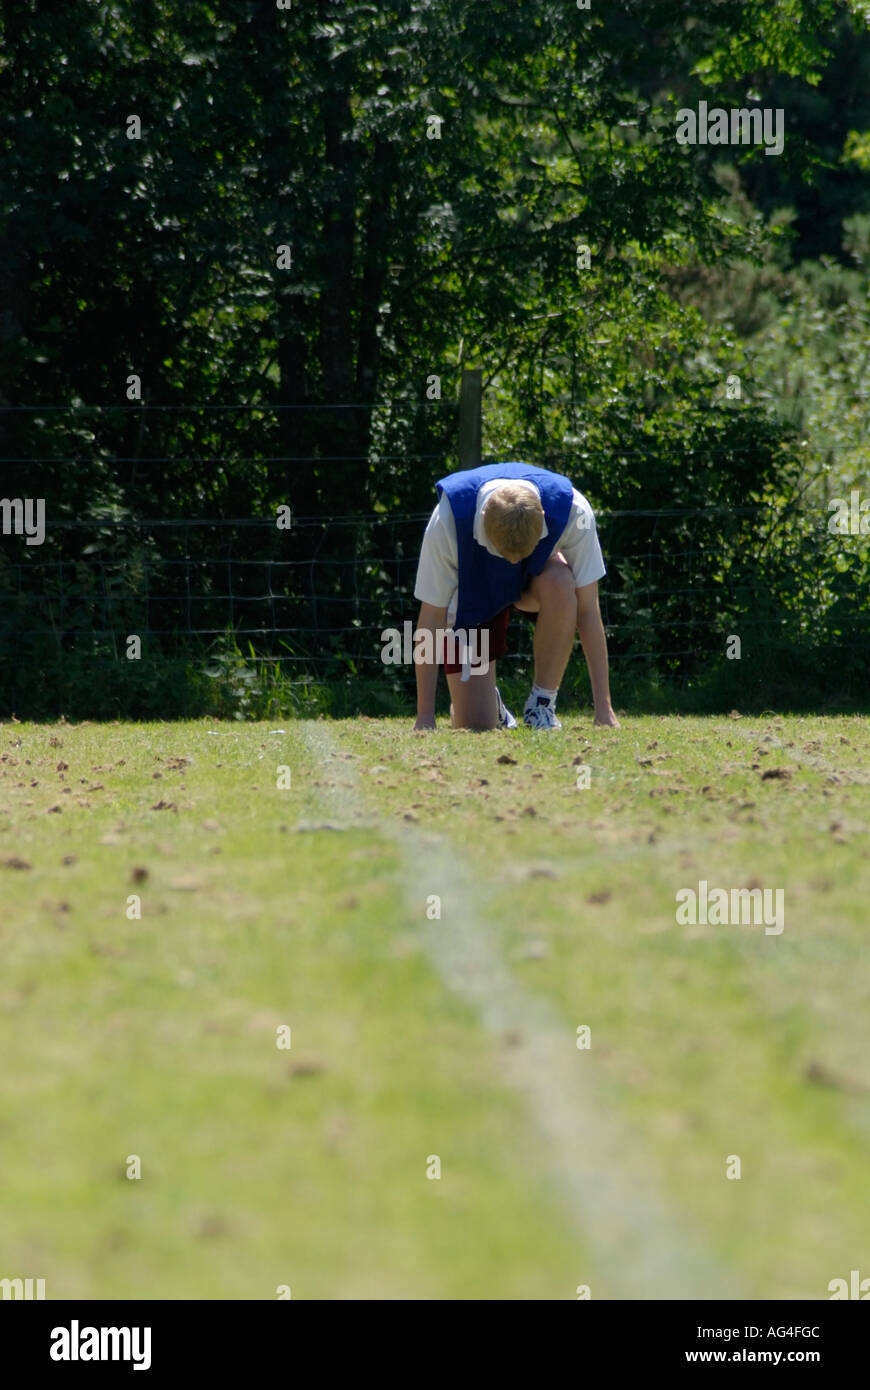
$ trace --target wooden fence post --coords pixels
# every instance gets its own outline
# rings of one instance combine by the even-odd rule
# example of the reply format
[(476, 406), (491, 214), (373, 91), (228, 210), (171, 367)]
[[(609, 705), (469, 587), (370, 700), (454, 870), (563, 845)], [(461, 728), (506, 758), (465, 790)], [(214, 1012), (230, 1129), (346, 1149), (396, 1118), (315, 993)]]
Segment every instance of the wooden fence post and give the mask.
[(464, 470), (479, 467), (481, 462), (481, 420), (482, 372), (480, 368), (463, 370), (461, 382), (459, 414), (458, 444), (460, 468)]

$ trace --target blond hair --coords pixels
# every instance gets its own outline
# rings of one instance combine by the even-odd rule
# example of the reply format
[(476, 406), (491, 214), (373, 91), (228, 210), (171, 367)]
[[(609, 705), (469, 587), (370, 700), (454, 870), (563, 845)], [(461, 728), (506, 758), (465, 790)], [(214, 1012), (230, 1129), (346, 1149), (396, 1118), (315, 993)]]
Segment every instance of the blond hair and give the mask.
[(486, 536), (501, 556), (515, 563), (531, 554), (540, 540), (544, 513), (537, 493), (528, 487), (514, 482), (505, 482), (494, 489), (484, 505), (482, 520)]

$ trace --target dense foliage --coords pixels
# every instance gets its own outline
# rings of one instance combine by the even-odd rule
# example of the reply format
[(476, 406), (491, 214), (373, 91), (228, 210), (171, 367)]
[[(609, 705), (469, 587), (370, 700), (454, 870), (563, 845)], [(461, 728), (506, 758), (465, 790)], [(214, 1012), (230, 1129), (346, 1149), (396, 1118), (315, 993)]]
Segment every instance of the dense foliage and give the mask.
[[(0, 497), (46, 499), (45, 544), (0, 537), (0, 708), (25, 713), (257, 712), (311, 703), (379, 675), (380, 630), (412, 617), (415, 557), (435, 478), (457, 463), (456, 404), (463, 367), (484, 370), (484, 457), (523, 457), (568, 473), (596, 506), (609, 569), (605, 592), (618, 702), (630, 682), (733, 702), (863, 697), (868, 673), (870, 538), (829, 531), (828, 500), (870, 487), (867, 440), (870, 345), (870, 37), (865, 5), (834, 0), (634, 1), (581, 8), (564, 0), (292, 1), (5, 1), (0, 30)], [(757, 146), (680, 145), (674, 137), (677, 110), (709, 106), (782, 108), (786, 135), (781, 156)], [(743, 636), (742, 662), (725, 661), (726, 635)], [(125, 659), (129, 633), (143, 635), (143, 660)], [(290, 529), (275, 526), (279, 507), (290, 507)]]

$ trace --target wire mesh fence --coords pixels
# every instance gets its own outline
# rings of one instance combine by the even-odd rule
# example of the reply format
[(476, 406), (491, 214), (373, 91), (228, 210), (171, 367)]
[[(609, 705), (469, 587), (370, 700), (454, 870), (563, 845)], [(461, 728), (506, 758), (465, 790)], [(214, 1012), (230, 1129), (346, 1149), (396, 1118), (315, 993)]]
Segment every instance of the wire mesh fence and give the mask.
[[(347, 412), (396, 410), (398, 397), (391, 401), (316, 406), (210, 405), (10, 406), (0, 416), (27, 418), (19, 452), (7, 427), (0, 492), (32, 495), (46, 481), (54, 496), (45, 518), (45, 543), (32, 546), (10, 526), (8, 513), (0, 536), (0, 669), (13, 667), (30, 653), (61, 659), (71, 653), (95, 665), (126, 661), (135, 636), (144, 654), (208, 660), (210, 652), (232, 642), (256, 665), (278, 662), (284, 676), (301, 684), (350, 672), (361, 677), (384, 675), (384, 631), (415, 622), (419, 605), (413, 594), (421, 540), (431, 509), (378, 504), (374, 510), (349, 497), (344, 482), (375, 467), (398, 479), (414, 478), (416, 486), (396, 489), (416, 498), (449, 466), (445, 451), (390, 452), (385, 435), (364, 454), (332, 452), (322, 438), (314, 450), (200, 452), (194, 435), (184, 440), (182, 453), (170, 452), (166, 434), (150, 438), (151, 451), (118, 452), (119, 434), (136, 412), (197, 418), (302, 411), (347, 419)], [(608, 575), (601, 582), (601, 604), (613, 664), (685, 680), (736, 634), (751, 652), (810, 642), (833, 663), (844, 648), (867, 647), (867, 620), (820, 628), (849, 580), (833, 571), (830, 545), (823, 544), (827, 517), (760, 502), (595, 510)], [(118, 502), (76, 516), (74, 506), (58, 496), (58, 478), (68, 479), (78, 466), (101, 469), (129, 497), (131, 467), (138, 477), (141, 498), (147, 495), (153, 513), (159, 493), (141, 490), (152, 472), (195, 479), (243, 474), (242, 500), (256, 493), (264, 477), (286, 479), (286, 517), (264, 507), (262, 515), (133, 514)], [(53, 426), (50, 437), (34, 435), (34, 425), (64, 411), (91, 419), (86, 448), (77, 453), (56, 452), (67, 436)], [(506, 661), (518, 668), (530, 660), (533, 624), (516, 619)], [(581, 488), (597, 465), (589, 450), (575, 457)], [(571, 455), (548, 458), (545, 464), (571, 476)], [(800, 558), (800, 584), (792, 583), (790, 565)], [(455, 402), (434, 402), (454, 416)]]
[[(375, 513), (351, 516), (293, 517), (288, 530), (277, 530), (275, 518), (115, 520), (100, 518), (47, 522), (45, 552), (23, 552), (19, 538), (6, 538), (0, 561), (0, 592), (7, 613), (27, 614), (27, 635), (49, 641), (60, 651), (76, 648), (98, 659), (119, 659), (130, 636), (174, 654), (201, 651), (229, 633), (249, 648), (251, 661), (279, 660), (292, 672), (325, 678), (338, 664), (373, 671), (382, 666), (383, 631), (416, 619), (419, 604), (413, 593), (420, 545), (428, 512), (388, 516)], [(608, 574), (600, 584), (602, 611), (614, 662), (665, 663), (681, 672), (733, 630), (747, 640), (754, 628), (770, 626), (770, 616), (746, 611), (754, 592), (749, 582), (710, 572), (708, 559), (719, 532), (723, 508), (600, 511), (596, 517)], [(524, 661), (529, 655), (528, 624), (518, 619), (509, 660)], [(769, 508), (727, 508), (729, 526), (741, 516), (751, 527)], [(16, 662), (16, 651), (0, 650), (0, 662)], [(820, 554), (818, 587), (828, 581)]]

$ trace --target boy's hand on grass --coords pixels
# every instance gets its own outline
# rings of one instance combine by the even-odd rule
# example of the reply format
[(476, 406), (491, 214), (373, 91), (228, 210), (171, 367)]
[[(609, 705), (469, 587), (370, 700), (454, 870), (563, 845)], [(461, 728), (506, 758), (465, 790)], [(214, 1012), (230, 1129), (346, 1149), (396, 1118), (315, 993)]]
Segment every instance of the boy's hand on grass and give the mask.
[(599, 727), (612, 727), (617, 728), (621, 727), (617, 718), (612, 708), (608, 707), (606, 710), (596, 711), (594, 716), (593, 725)]
[(436, 729), (435, 715), (418, 715), (415, 722), (413, 730), (415, 733), (431, 731)]

